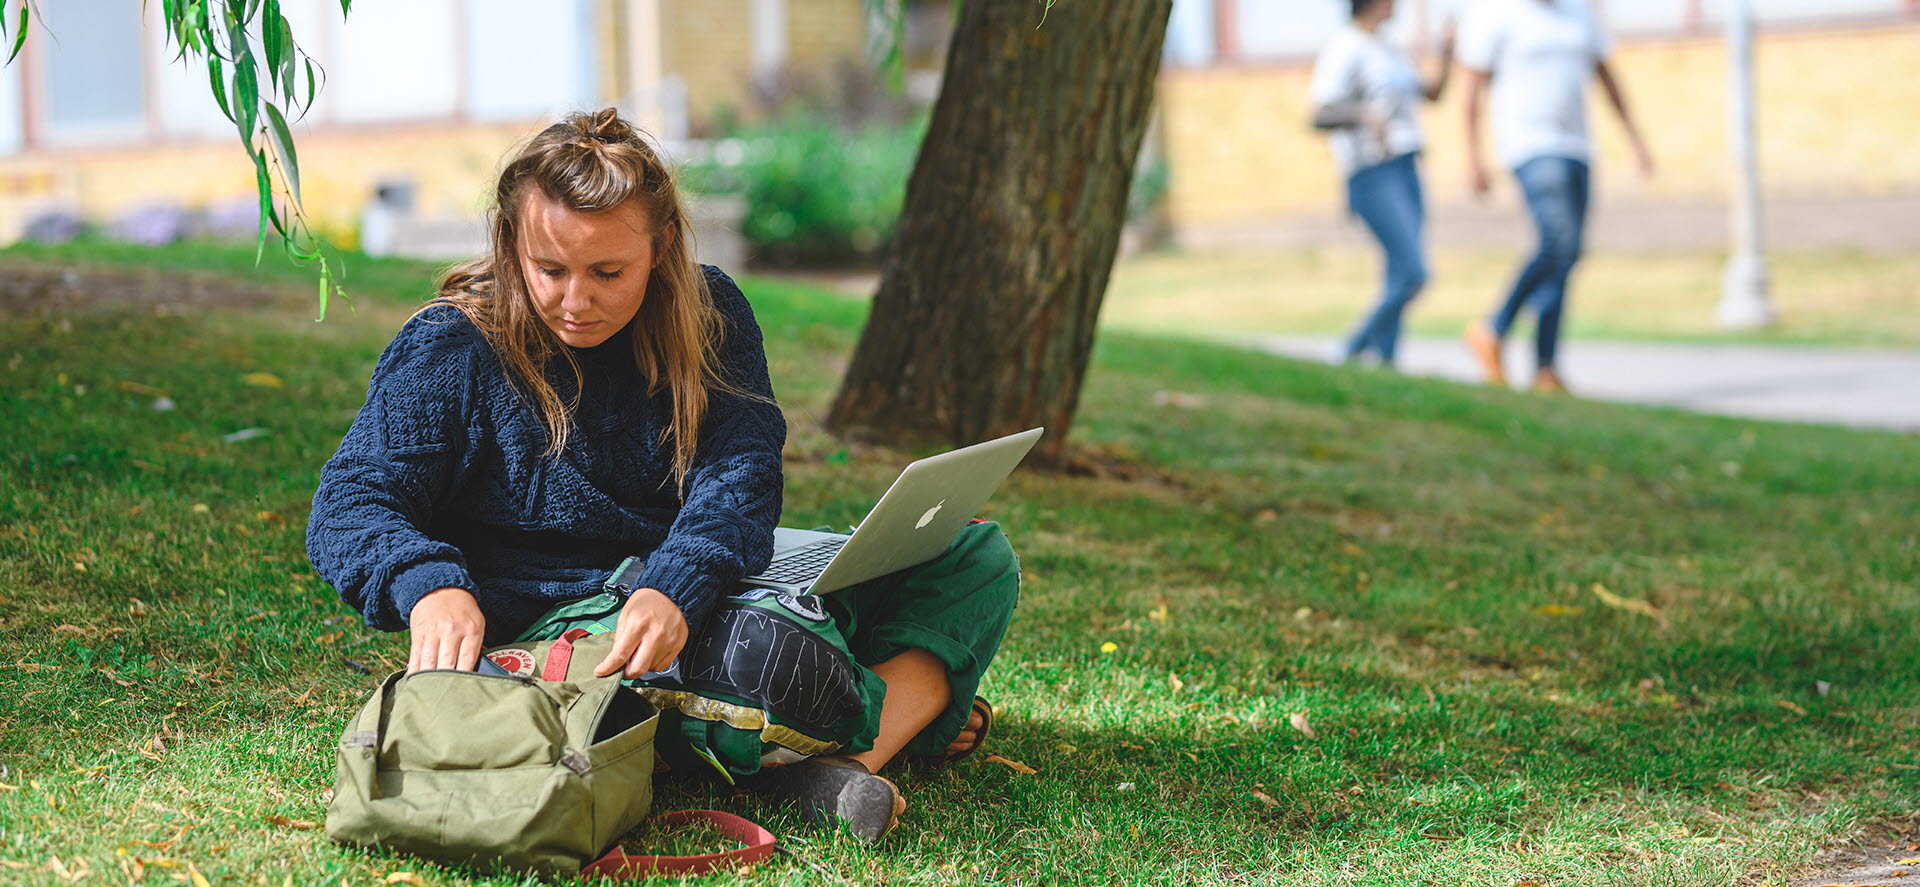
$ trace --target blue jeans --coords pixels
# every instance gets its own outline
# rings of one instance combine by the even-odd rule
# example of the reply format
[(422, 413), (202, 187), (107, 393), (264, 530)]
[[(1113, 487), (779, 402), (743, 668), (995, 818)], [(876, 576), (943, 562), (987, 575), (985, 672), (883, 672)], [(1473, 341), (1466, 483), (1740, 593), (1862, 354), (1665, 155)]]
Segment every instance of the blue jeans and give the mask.
[(1400, 334), (1404, 308), (1417, 296), (1426, 283), (1428, 274), (1422, 243), (1424, 208), (1415, 155), (1410, 153), (1356, 171), (1349, 176), (1347, 186), (1350, 209), (1368, 226), (1384, 252), (1384, 282), (1378, 302), (1359, 323), (1345, 346), (1345, 357), (1351, 359), (1372, 348), (1385, 363), (1392, 363)]
[(1507, 297), (1490, 321), (1494, 333), (1504, 339), (1522, 306), (1530, 306), (1537, 316), (1536, 355), (1538, 368), (1553, 368), (1568, 280), (1582, 252), (1590, 184), (1589, 167), (1585, 162), (1565, 157), (1539, 157), (1525, 162), (1514, 170), (1538, 233), (1539, 243), (1534, 256), (1520, 271)]

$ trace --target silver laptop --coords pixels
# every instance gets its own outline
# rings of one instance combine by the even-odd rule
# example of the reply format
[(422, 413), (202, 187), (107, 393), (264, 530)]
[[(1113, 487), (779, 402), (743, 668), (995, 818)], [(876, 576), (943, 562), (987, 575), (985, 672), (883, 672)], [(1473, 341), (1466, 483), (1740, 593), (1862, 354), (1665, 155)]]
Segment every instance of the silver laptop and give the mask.
[(775, 529), (773, 558), (766, 569), (741, 581), (743, 586), (803, 594), (823, 594), (922, 563), (939, 555), (1020, 462), (1045, 430), (1037, 428), (912, 462), (851, 535), (785, 528)]

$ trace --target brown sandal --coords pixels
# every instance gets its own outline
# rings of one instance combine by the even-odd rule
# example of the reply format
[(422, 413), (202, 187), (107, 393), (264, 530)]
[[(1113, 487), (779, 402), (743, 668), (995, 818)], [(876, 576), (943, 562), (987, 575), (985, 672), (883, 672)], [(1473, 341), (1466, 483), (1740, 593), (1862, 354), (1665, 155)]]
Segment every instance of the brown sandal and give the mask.
[(921, 767), (937, 767), (953, 764), (965, 759), (980, 749), (986, 740), (992, 724), (994, 712), (991, 704), (983, 697), (975, 696), (969, 714), (977, 713), (981, 719), (981, 725), (975, 733), (975, 739), (973, 743), (957, 751), (951, 751), (929, 755), (903, 755), (896, 759)]

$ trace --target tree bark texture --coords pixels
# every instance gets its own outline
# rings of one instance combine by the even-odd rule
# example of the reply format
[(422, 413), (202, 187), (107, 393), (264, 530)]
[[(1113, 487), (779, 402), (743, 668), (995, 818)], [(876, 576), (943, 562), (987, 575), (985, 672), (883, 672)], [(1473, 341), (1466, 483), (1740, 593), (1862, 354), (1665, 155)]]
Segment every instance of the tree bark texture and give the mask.
[(864, 332), (826, 422), (833, 433), (879, 442), (968, 444), (1044, 424), (1049, 430), (1038, 451), (1043, 460), (1058, 462), (1074, 414), (1126, 211), (1134, 163), (1147, 127), (1172, 0), (1062, 0), (1041, 21), (1039, 0), (965, 0), (950, 46), (941, 93), (906, 192), (902, 216)]

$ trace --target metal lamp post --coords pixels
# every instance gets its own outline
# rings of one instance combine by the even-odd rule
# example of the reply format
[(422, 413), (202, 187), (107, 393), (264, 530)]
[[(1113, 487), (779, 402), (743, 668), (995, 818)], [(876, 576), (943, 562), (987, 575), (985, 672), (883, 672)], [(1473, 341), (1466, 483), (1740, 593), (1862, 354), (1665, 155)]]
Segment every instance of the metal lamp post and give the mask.
[(1753, 63), (1753, 25), (1749, 0), (1727, 0), (1727, 40), (1729, 60), (1730, 114), (1730, 140), (1736, 176), (1731, 199), (1731, 230), (1732, 250), (1724, 275), (1722, 296), (1717, 309), (1718, 324), (1727, 329), (1751, 329), (1769, 326), (1775, 318), (1767, 298), (1768, 274), (1763, 253), (1760, 213), (1760, 188), (1755, 136), (1755, 113)]

